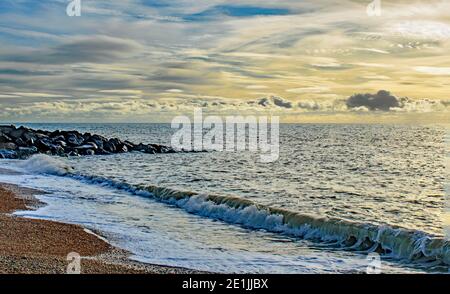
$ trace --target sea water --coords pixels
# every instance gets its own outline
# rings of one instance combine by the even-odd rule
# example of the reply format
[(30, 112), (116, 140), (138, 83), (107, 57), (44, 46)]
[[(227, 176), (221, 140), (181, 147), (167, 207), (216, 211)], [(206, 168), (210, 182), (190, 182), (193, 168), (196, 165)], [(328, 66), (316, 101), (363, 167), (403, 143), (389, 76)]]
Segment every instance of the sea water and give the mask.
[[(344, 272), (365, 272), (370, 262), (369, 253), (380, 254), (382, 272), (432, 271), (447, 272), (450, 261), (449, 245), (445, 238), (443, 212), (446, 206), (445, 187), (447, 179), (445, 167), (445, 127), (409, 125), (311, 125), (283, 124), (280, 128), (280, 157), (274, 163), (260, 163), (253, 152), (223, 152), (156, 154), (131, 153), (102, 156), (59, 158), (39, 155), (27, 160), (1, 160), (0, 166), (20, 171), (21, 175), (0, 175), (0, 181), (16, 183), (50, 192), (39, 197), (49, 205), (32, 212), (20, 212), (21, 215), (77, 223), (101, 232), (112, 244), (131, 251), (133, 258), (139, 261), (220, 272), (309, 273)], [(76, 130), (129, 140), (135, 142), (170, 144), (171, 135), (174, 131), (166, 124), (29, 124), (32, 128)]]

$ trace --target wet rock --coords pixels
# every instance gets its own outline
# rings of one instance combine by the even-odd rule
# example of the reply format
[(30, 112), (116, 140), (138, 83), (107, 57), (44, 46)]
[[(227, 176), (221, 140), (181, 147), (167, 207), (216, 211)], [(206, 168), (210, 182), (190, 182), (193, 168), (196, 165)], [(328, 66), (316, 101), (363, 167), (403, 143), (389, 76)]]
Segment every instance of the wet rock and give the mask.
[(8, 136), (14, 140), (16, 140), (22, 137), (27, 131), (27, 129), (22, 127), (15, 129), (9, 132)]
[(109, 141), (108, 141), (104, 143), (103, 149), (107, 152), (111, 153), (115, 153), (117, 148), (115, 144), (113, 142)]
[(82, 144), (84, 140), (85, 139), (81, 138), (74, 134), (69, 134), (66, 139), (66, 141), (69, 145), (74, 146), (78, 146)]
[(87, 142), (93, 142), (97, 145), (99, 149), (103, 149), (104, 147), (104, 143), (108, 141), (108, 139), (102, 136), (98, 135), (93, 135), (86, 139)]
[(6, 142), (8, 143), (0, 143), (0, 149), (5, 150), (15, 150), (17, 147), (17, 145), (11, 142)]
[(53, 138), (54, 137), (56, 137), (63, 136), (64, 132), (60, 130), (56, 130), (52, 132), (48, 135)]
[(37, 140), (40, 139), (48, 139), (49, 137), (49, 136), (43, 133), (36, 132), (34, 135), (36, 136)]
[(57, 140), (59, 141), (54, 141), (55, 144), (64, 148), (67, 147), (67, 143), (66, 142), (62, 140)]
[(39, 152), (46, 152), (52, 149), (55, 145), (53, 144), (52, 143), (49, 138), (42, 138), (37, 140), (35, 146), (38, 148)]
[(87, 149), (97, 150), (98, 148), (96, 144), (91, 142), (89, 143), (87, 143), (81, 146), (78, 146), (74, 148), (77, 150), (89, 150)]
[(0, 158), (3, 159), (16, 159), (17, 157), (17, 153), (15, 151), (11, 150), (4, 150), (0, 149)]
[(60, 134), (62, 135), (52, 136), (52, 140), (55, 142), (56, 141), (64, 141), (66, 140), (64, 136), (65, 135)]
[(17, 156), (17, 157), (21, 159), (25, 159), (29, 157), (34, 154), (38, 153), (38, 149), (37, 148), (33, 146), (34, 147), (19, 147), (17, 151), (16, 150)]
[(132, 149), (133, 151), (144, 152), (145, 150), (145, 145), (141, 143), (136, 145), (135, 145), (133, 149)]
[(88, 142), (84, 145), (87, 146), (91, 146), (91, 149), (96, 150), (100, 149), (99, 148), (96, 143), (92, 142)]
[(79, 156), (79, 153), (76, 151), (70, 151), (67, 155), (71, 157)]
[(155, 149), (152, 145), (146, 145), (143, 152), (146, 153), (150, 154), (154, 154), (157, 153), (156, 147)]
[(83, 151), (83, 155), (89, 155), (87, 156), (91, 155), (95, 155), (95, 151), (91, 149), (88, 149)]
[(65, 152), (64, 148), (58, 145), (53, 145), (50, 147), (50, 151), (52, 155), (65, 156)]
[(27, 147), (28, 145), (22, 138), (18, 138), (20, 139), (15, 140), (15, 144), (22, 147)]
[(102, 154), (127, 153), (125, 152), (136, 151), (152, 154), (159, 153), (172, 153), (176, 151), (172, 148), (167, 146), (155, 144), (135, 144), (129, 141), (122, 141), (117, 138), (108, 139), (100, 135), (87, 133), (82, 134), (77, 131), (63, 131), (57, 130), (52, 132), (43, 130), (35, 130), (22, 127), (17, 128), (13, 126), (3, 125), (0, 128), (0, 149), (2, 152), (1, 158), (25, 158), (39, 152), (45, 154), (63, 156), (72, 156)]
[(121, 153), (125, 153), (128, 152), (128, 147), (126, 145), (122, 144), (117, 147), (117, 152)]
[(31, 132), (25, 132), (22, 137), (27, 144), (31, 146), (32, 144), (33, 146), (37, 139), (37, 136)]
[(87, 132), (82, 135), (82, 136), (84, 140), (86, 140), (92, 137), (92, 134), (88, 132)]
[(11, 125), (9, 126), (2, 125), (1, 127), (0, 125), (0, 132), (7, 135), (12, 131), (16, 129), (15, 127)]
[(12, 141), (12, 139), (8, 136), (6, 134), (0, 133), (0, 143), (7, 143)]

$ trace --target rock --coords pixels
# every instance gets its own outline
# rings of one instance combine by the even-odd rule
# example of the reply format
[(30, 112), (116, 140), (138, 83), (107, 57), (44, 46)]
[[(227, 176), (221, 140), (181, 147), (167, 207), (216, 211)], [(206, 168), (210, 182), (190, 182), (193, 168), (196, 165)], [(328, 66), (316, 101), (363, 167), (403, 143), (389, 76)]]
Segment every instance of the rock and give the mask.
[(15, 144), (19, 146), (26, 147), (29, 145), (21, 138), (20, 138), (16, 140), (15, 139)]
[(66, 140), (67, 143), (72, 146), (78, 146), (82, 144), (84, 140), (85, 139), (81, 137), (81, 138), (79, 137), (75, 134), (72, 133), (67, 135)]
[(82, 135), (82, 136), (84, 140), (86, 140), (90, 138), (91, 136), (92, 138), (92, 134), (88, 132), (87, 132)]
[(74, 148), (77, 150), (89, 150), (87, 149), (97, 150), (98, 148), (95, 144), (95, 143), (90, 142), (92, 143), (87, 143), (81, 146), (78, 146)]
[(0, 143), (0, 149), (7, 150), (15, 150), (17, 147), (17, 145), (11, 142), (7, 142), (9, 143)]
[(12, 139), (5, 134), (1, 133), (0, 134), (0, 143), (7, 143), (12, 141)]
[(117, 138), (108, 139), (100, 135), (87, 133), (82, 134), (77, 131), (62, 131), (58, 130), (54, 131), (35, 130), (22, 127), (17, 128), (13, 126), (4, 125), (0, 127), (0, 148), (2, 152), (1, 158), (25, 158), (33, 154), (38, 152), (51, 155), (68, 156), (72, 156), (102, 154), (123, 153), (133, 151), (137, 151), (151, 154), (160, 153), (171, 153), (176, 152), (172, 147), (155, 144), (135, 144), (129, 141), (122, 141)]
[(52, 132), (48, 135), (53, 138), (56, 137), (63, 136), (63, 132), (60, 130), (56, 130)]
[(38, 149), (37, 148), (33, 146), (34, 147), (19, 147), (16, 153), (17, 153), (17, 157), (21, 159), (25, 159), (36, 153), (38, 153)]
[(67, 143), (64, 141), (56, 141), (54, 142), (57, 146), (58, 145), (64, 148), (67, 147)]
[(115, 144), (110, 140), (110, 141), (105, 142), (103, 148), (106, 152), (113, 153), (115, 153), (117, 148)]
[(14, 130), (13, 130), (9, 132), (8, 136), (14, 140), (16, 140), (22, 137), (27, 131), (27, 129), (22, 127), (19, 128)]
[(37, 139), (36, 135), (35, 135), (31, 132), (25, 132), (22, 137), (28, 145), (34, 145), (34, 143), (35, 143)]
[(122, 144), (118, 146), (117, 151), (117, 152), (121, 153), (125, 153), (128, 152), (128, 147), (126, 145)]
[(66, 140), (64, 136), (62, 135), (56, 135), (58, 136), (53, 136), (52, 139), (54, 142), (57, 141), (64, 141)]
[(150, 145), (145, 145), (145, 147), (143, 151), (145, 153), (151, 154), (155, 154), (156, 152), (156, 150), (152, 145), (148, 144)]
[(71, 157), (75, 156), (79, 156), (78, 152), (74, 151), (70, 151), (67, 155)]
[(3, 159), (16, 159), (17, 157), (17, 153), (15, 151), (11, 150), (4, 150), (0, 149), (0, 158)]
[(108, 139), (102, 136), (98, 135), (93, 135), (86, 139), (84, 139), (88, 142), (93, 142), (97, 145), (99, 149), (103, 149), (104, 147), (104, 143), (108, 141)]
[(95, 151), (91, 149), (88, 149), (84, 151), (83, 154), (84, 155), (89, 155), (87, 156), (91, 155), (95, 155)]
[(36, 148), (37, 147), (40, 152), (46, 152), (50, 150), (51, 148), (55, 146), (50, 140), (49, 138), (41, 138), (43, 139), (38, 139), (35, 144)]
[(91, 149), (96, 150), (100, 149), (99, 148), (96, 143), (92, 142), (88, 142), (84, 145), (87, 146), (89, 146), (87, 145), (91, 146)]
[(4, 125), (0, 126), (0, 132), (6, 135), (9, 135), (10, 132), (16, 129), (15, 126), (10, 125), (10, 126), (9, 126)]
[(50, 150), (52, 154), (53, 155), (64, 156), (66, 155), (65, 152), (64, 148), (58, 145), (52, 145), (50, 149)]

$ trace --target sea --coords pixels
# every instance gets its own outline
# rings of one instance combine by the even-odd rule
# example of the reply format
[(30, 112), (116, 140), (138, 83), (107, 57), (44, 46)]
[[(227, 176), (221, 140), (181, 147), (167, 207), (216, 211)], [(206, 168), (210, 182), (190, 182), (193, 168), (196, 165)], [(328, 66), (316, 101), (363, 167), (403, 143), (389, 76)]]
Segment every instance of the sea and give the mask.
[[(258, 161), (258, 154), (251, 151), (228, 152), (222, 151), (163, 154), (128, 153), (64, 158), (38, 154), (26, 160), (0, 160), (0, 168), (14, 170), (21, 173), (0, 174), (0, 181), (46, 191), (37, 197), (48, 205), (33, 211), (18, 211), (16, 215), (78, 224), (99, 233), (113, 245), (129, 251), (131, 259), (146, 263), (166, 265), (223, 273), (448, 273), (450, 262), (448, 187), (449, 137), (447, 127), (442, 125), (340, 124), (280, 124), (280, 151), (278, 160), (268, 163)], [(36, 124), (20, 124), (34, 129), (57, 130), (76, 130), (135, 142), (169, 144), (175, 131), (169, 124)]]

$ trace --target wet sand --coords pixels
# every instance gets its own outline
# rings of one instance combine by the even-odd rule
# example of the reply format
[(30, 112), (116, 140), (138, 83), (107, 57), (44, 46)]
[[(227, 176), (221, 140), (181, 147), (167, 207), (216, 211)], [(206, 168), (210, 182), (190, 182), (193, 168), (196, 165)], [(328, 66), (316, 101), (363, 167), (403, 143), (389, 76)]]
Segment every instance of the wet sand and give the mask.
[(61, 274), (67, 273), (67, 268), (70, 263), (67, 259), (67, 255), (72, 252), (77, 252), (81, 257), (80, 269), (81, 273), (106, 274), (164, 274), (187, 273), (198, 273), (198, 271), (174, 267), (145, 264), (128, 260), (129, 254), (125, 251), (114, 247), (94, 234), (90, 233), (80, 226), (44, 220), (29, 219), (12, 215), (13, 211), (34, 209), (45, 204), (38, 201), (33, 195), (44, 192), (8, 184), (0, 183), (0, 273)]

